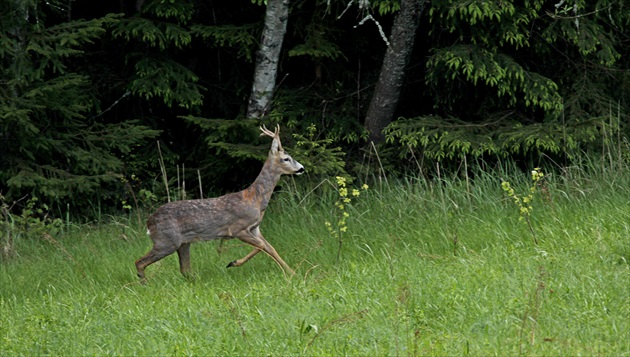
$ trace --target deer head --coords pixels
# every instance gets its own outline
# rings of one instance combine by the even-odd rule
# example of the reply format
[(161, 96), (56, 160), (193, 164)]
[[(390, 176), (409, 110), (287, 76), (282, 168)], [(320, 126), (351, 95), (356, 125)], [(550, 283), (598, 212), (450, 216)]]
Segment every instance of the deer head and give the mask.
[(299, 175), (305, 172), (305, 170), (303, 166), (284, 151), (281, 145), (280, 136), (280, 128), (278, 124), (276, 127), (275, 132), (270, 132), (264, 125), (259, 128), (262, 132), (261, 136), (265, 135), (273, 138), (273, 140), (268, 158), (273, 166), (279, 168), (281, 174), (295, 174)]

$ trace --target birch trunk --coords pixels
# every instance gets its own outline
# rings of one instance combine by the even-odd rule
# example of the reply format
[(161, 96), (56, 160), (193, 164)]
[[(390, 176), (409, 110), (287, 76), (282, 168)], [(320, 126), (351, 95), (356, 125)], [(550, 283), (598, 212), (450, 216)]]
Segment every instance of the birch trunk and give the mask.
[(365, 120), (365, 127), (370, 133), (370, 140), (376, 142), (384, 141), (383, 129), (392, 121), (398, 102), (407, 64), (411, 55), (420, 16), (427, 0), (402, 0), (400, 9), (393, 22), (389, 45), (386, 52), (378, 79)]
[(268, 0), (266, 10), (265, 23), (260, 46), (257, 52), (254, 76), (252, 88), (248, 104), (247, 113), (247, 118), (262, 118), (269, 110), (276, 83), (277, 69), (283, 40), (286, 30), (288, 20), (289, 8), (289, 0)]

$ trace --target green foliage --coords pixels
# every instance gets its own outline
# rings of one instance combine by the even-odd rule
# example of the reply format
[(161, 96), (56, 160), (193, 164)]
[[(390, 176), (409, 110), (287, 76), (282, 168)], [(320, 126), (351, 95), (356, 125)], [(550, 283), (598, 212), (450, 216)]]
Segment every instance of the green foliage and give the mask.
[[(530, 153), (563, 155), (569, 159), (575, 159), (590, 147), (596, 147), (600, 152), (605, 148), (617, 147), (616, 151), (621, 152), (626, 128), (622, 125), (622, 117), (610, 109), (609, 113), (600, 117), (581, 118), (577, 116), (564, 122), (547, 121), (540, 123), (522, 124), (522, 120), (513, 112), (498, 113), (481, 122), (473, 123), (451, 117), (427, 116), (412, 118), (402, 118), (392, 123), (385, 129), (386, 142), (402, 148), (398, 154), (403, 157), (416, 155), (413, 149), (421, 149), (420, 154), (427, 158), (440, 161), (444, 160), (459, 159), (468, 156), (475, 158), (482, 158), (488, 155), (500, 158), (522, 156)], [(576, 109), (573, 102), (569, 108)], [(616, 153), (616, 157), (622, 156)]]
[(315, 21), (307, 26), (305, 42), (294, 46), (288, 53), (289, 57), (300, 56), (306, 56), (314, 58), (312, 59), (325, 58), (335, 60), (341, 57), (347, 60), (339, 47), (328, 39), (327, 31), (329, 31), (322, 22)]
[(357, 119), (357, 97), (351, 94), (346, 94), (351, 90), (340, 82), (336, 82), (334, 86), (327, 88), (322, 88), (321, 91), (295, 90), (279, 88), (275, 95), (272, 107), (269, 111), (268, 117), (275, 122), (282, 122), (292, 129), (306, 133), (310, 132), (313, 125), (320, 128), (321, 133), (316, 136), (322, 136), (340, 145), (357, 143), (367, 140), (368, 134), (366, 130)]
[[(236, 120), (216, 119), (192, 116), (182, 116), (183, 119), (201, 130), (202, 144), (207, 154), (194, 164), (202, 168), (202, 176), (212, 188), (222, 192), (239, 189), (244, 185), (251, 184), (251, 180), (256, 177), (268, 155), (270, 141), (266, 138), (260, 137), (258, 127), (261, 123), (254, 119), (240, 118)], [(288, 141), (284, 139), (287, 131), (285, 128), (283, 138), (284, 146), (290, 154), (293, 154)], [(232, 173), (235, 167), (240, 168), (241, 174), (237, 177)], [(230, 183), (234, 186), (227, 186), (226, 182)]]
[(383, 0), (379, 1), (373, 1), (372, 3), (373, 7), (378, 9), (378, 13), (381, 15), (384, 15), (397, 12), (400, 8), (400, 1), (396, 0)]
[(129, 87), (132, 92), (148, 101), (154, 98), (161, 99), (169, 108), (176, 104), (183, 108), (190, 109), (203, 103), (202, 87), (196, 84), (199, 79), (194, 73), (184, 66), (174, 61), (160, 57), (156, 58), (146, 57), (138, 60), (135, 65), (135, 76), (130, 83)]
[[(478, 45), (486, 45), (495, 48), (499, 45), (509, 44), (517, 48), (530, 46), (529, 38), (531, 22), (539, 17), (542, 1), (530, 1), (522, 6), (515, 5), (513, 1), (489, 2), (474, 0), (470, 1), (448, 0), (433, 1), (429, 11), (430, 21), (446, 25), (449, 32), (457, 34), (463, 37), (467, 31), (471, 42)], [(497, 29), (496, 33), (488, 31)], [(470, 28), (466, 25), (475, 26)]]
[[(156, 193), (144, 188), (140, 188), (142, 184), (141, 180), (136, 174), (132, 174), (129, 178), (123, 176), (120, 179), (121, 183), (126, 187), (130, 194), (131, 198), (123, 198), (120, 202), (124, 210), (129, 212), (134, 209), (139, 210), (152, 210), (159, 201)], [(137, 194), (135, 190), (139, 188)]]
[(5, 198), (0, 193), (0, 257), (8, 258), (20, 253), (15, 250), (16, 241), (29, 238), (40, 238), (44, 235), (55, 236), (59, 234), (62, 230), (64, 225), (62, 220), (58, 218), (50, 218), (49, 213), (50, 207), (44, 203), (39, 203), (38, 197), (33, 197), (29, 198), (21, 209), (21, 212), (15, 213), (18, 202), (13, 202), (10, 207)]
[(89, 77), (76, 72), (73, 63), (83, 52), (83, 47), (92, 43), (105, 32), (104, 25), (115, 23), (118, 16), (109, 15), (99, 19), (70, 21), (48, 27), (40, 23), (29, 23), (27, 13), (37, 17), (38, 7), (29, 8), (25, 3), (13, 2), (9, 17), (3, 12), (4, 21), (0, 25), (0, 36), (6, 45), (0, 53), (0, 60), (2, 64), (0, 84), (0, 137), (3, 142), (3, 154), (0, 158), (0, 191), (4, 191), (8, 199), (15, 199), (29, 193), (51, 204), (52, 199), (76, 198), (107, 192), (103, 184), (113, 183), (124, 164), (119, 155), (130, 152), (147, 137), (154, 136), (156, 132), (133, 121), (112, 124), (103, 122), (93, 113), (98, 101), (94, 98)]
[[(268, 147), (266, 144), (264, 149), (259, 145), (251, 144), (257, 141), (256, 136), (257, 120), (253, 119), (225, 120), (227, 119), (213, 119), (191, 116), (184, 116), (183, 119), (194, 124), (203, 130), (205, 134), (204, 140), (206, 144), (220, 155), (224, 155), (226, 160), (235, 160), (240, 161), (244, 159), (255, 159), (264, 161), (267, 157)], [(234, 134), (239, 132), (239, 136)]]
[[(105, 206), (119, 207), (122, 200), (134, 206), (119, 178), (134, 174), (141, 178), (134, 192), (157, 192), (159, 169), (155, 145), (143, 141), (159, 132), (167, 171), (183, 166), (207, 179), (206, 191), (227, 191), (254, 175), (267, 150), (267, 142), (258, 138), (257, 123), (241, 120), (252, 79), (251, 73), (264, 19), (265, 1), (203, 3), (185, 0), (153, 0), (122, 2), (12, 0), (0, 2), (0, 145), (0, 190), (12, 200), (31, 192), (45, 202), (85, 204), (95, 198)], [(627, 2), (618, 0), (515, 1), (439, 0), (426, 2), (413, 56), (396, 114), (403, 118), (388, 128), (388, 147), (379, 148), (378, 169), (393, 175), (405, 172), (405, 158), (434, 166), (433, 160), (457, 161), (463, 157), (524, 157), (537, 161), (540, 153), (574, 160), (585, 151), (614, 157), (627, 157), (630, 70), (625, 41), (630, 19)], [(357, 26), (364, 21), (374, 21), (386, 33), (401, 4), (399, 0), (343, 1), (292, 2), (288, 31), (283, 43), (273, 104), (268, 109), (265, 123), (282, 123), (287, 148), (314, 175), (344, 175), (344, 171), (368, 171), (360, 156), (368, 135), (362, 124), (382, 62), (385, 45), (374, 26)]]
[(156, 24), (154, 20), (143, 18), (122, 19), (113, 30), (113, 34), (114, 38), (120, 37), (128, 41), (135, 39), (139, 39), (151, 47), (156, 47), (161, 50), (165, 50), (173, 46), (180, 49), (189, 45), (192, 39), (191, 34), (185, 29), (175, 24), (163, 22)]
[[(496, 90), (496, 96), (503, 98), (509, 107), (515, 107), (519, 98), (523, 106), (539, 108), (556, 116), (563, 108), (562, 98), (558, 91), (558, 85), (551, 80), (537, 73), (524, 70), (520, 65), (509, 56), (492, 52), (474, 45), (456, 45), (451, 47), (439, 49), (428, 59), (427, 64), (428, 71), (427, 78), (428, 85), (437, 86), (446, 78), (453, 80), (463, 79), (475, 86), (482, 84)], [(444, 98), (445, 103), (451, 105), (459, 98)]]
[[(4, 33), (0, 40), (0, 56), (3, 66), (2, 70), (4, 83), (3, 87), (8, 86), (13, 87), (39, 80), (44, 77), (50, 72), (60, 74), (67, 72), (66, 62), (68, 58), (82, 54), (81, 46), (92, 43), (105, 32), (104, 26), (115, 23), (119, 15), (109, 14), (99, 19), (70, 21), (49, 27), (45, 27), (40, 24), (32, 24), (19, 17), (27, 15), (29, 8), (23, 2), (20, 7), (6, 9), (2, 16), (3, 21), (0, 30)], [(13, 5), (10, 1), (6, 5)], [(34, 9), (30, 11), (38, 11)]]
[[(257, 119), (240, 119), (236, 120), (212, 119), (190, 116), (185, 116), (184, 119), (203, 130), (205, 144), (216, 154), (213, 158), (211, 165), (220, 172), (227, 169), (231, 163), (247, 160), (263, 161), (267, 158), (268, 142), (265, 138), (260, 139), (256, 129), (259, 124)], [(333, 146), (333, 139), (319, 138), (322, 133), (318, 133), (316, 126), (312, 123), (306, 130), (306, 134), (293, 133), (291, 141), (285, 134), (283, 138), (283, 146), (296, 160), (303, 164), (309, 177), (328, 177), (334, 175), (346, 175), (345, 166), (346, 155), (339, 146)], [(282, 133), (290, 132), (292, 128), (283, 126)]]
[[(344, 234), (348, 231), (347, 219), (351, 216), (346, 208), (351, 204), (353, 199), (357, 199), (362, 192), (354, 187), (349, 193), (347, 178), (340, 176), (336, 176), (336, 188), (338, 195), (337, 200), (334, 204), (334, 223), (327, 221), (324, 222), (329, 233), (338, 243), (337, 257), (336, 259), (338, 263), (340, 260)], [(366, 184), (362, 184), (361, 190), (366, 190), (370, 187)]]
[[(388, 130), (390, 143), (397, 140), (406, 147), (423, 146), (428, 157), (442, 158), (468, 154), (479, 156), (484, 154), (507, 155), (536, 151), (557, 153), (578, 148), (583, 149), (602, 138), (617, 121), (627, 121), (626, 91), (612, 88), (624, 88), (623, 82), (627, 80), (627, 67), (620, 63), (621, 39), (618, 35), (630, 24), (630, 12), (619, 0), (589, 2), (578, 0), (558, 3), (553, 9), (548, 3), (539, 0), (522, 3), (511, 1), (490, 2), (478, 0), (432, 0), (428, 13), (435, 45), (427, 62), (426, 83), (433, 92), (435, 114), (418, 116), (416, 125), (408, 120), (393, 125)], [(622, 75), (608, 83), (607, 74), (614, 67)], [(623, 132), (623, 126), (617, 125), (616, 133)], [(446, 36), (441, 29), (446, 29), (452, 36)], [(617, 113), (612, 113), (611, 107), (617, 107)]]
[[(568, 8), (556, 8), (554, 13), (548, 11), (543, 0), (520, 3), (509, 1), (500, 2), (441, 0), (432, 2), (428, 17), (434, 24), (447, 28), (457, 41), (455, 45), (435, 46), (427, 62), (426, 84), (435, 89), (434, 108), (438, 113), (399, 120), (386, 129), (388, 142), (402, 145), (405, 156), (410, 149), (421, 148), (425, 157), (441, 160), (468, 155), (479, 157), (489, 155), (504, 157), (534, 152), (571, 155), (586, 148), (601, 145), (600, 139), (621, 134), (625, 129), (620, 123), (627, 121), (627, 104), (621, 104), (624, 95), (602, 83), (607, 70), (599, 66), (614, 66), (618, 58), (619, 38), (606, 28), (605, 12), (621, 4), (617, 2), (602, 1), (591, 4), (581, 1), (569, 1), (564, 5), (570, 7), (573, 17), (567, 14)], [(596, 51), (612, 55), (588, 65), (589, 69), (567, 59), (579, 53), (584, 61), (591, 61)], [(627, 13), (609, 15), (615, 30), (624, 29), (630, 19)], [(566, 54), (560, 57), (549, 51), (553, 48)], [(593, 35), (598, 32), (601, 41), (595, 45)], [(623, 88), (623, 75), (616, 86)], [(575, 70), (583, 74), (576, 77)]]
[(258, 22), (253, 24), (239, 25), (224, 25), (210, 26), (199, 24), (192, 25), (190, 31), (192, 35), (200, 38), (205, 42), (218, 47), (231, 47), (235, 49), (239, 58), (245, 58), (247, 62), (252, 62), (255, 51), (258, 43), (257, 38), (259, 36), (261, 27)]
[(334, 175), (345, 175), (345, 154), (340, 147), (331, 147), (333, 140), (325, 138), (319, 139), (317, 137), (323, 133), (317, 133), (316, 125), (312, 124), (308, 127), (305, 135), (297, 133), (293, 134), (296, 144), (292, 151), (292, 156), (301, 163), (303, 164), (309, 176), (321, 176), (326, 177)]
[[(188, 1), (164, 0), (150, 0), (144, 2), (141, 13), (167, 20), (175, 19), (178, 24), (185, 24), (191, 20), (195, 11), (194, 2)], [(169, 24), (164, 24), (165, 26), (169, 26)]]
[[(623, 1), (605, 0), (590, 2), (582, 0), (574, 0), (555, 7), (554, 14), (547, 12), (549, 17), (555, 20), (552, 26), (548, 27), (542, 34), (543, 38), (550, 43), (555, 43), (563, 41), (567, 41), (576, 47), (582, 56), (595, 59), (598, 64), (609, 67), (615, 64), (621, 57), (615, 35), (615, 31), (622, 31), (630, 24), (630, 16), (628, 12), (627, 3), (624, 8)], [(603, 16), (606, 21), (600, 21)]]
[[(502, 100), (504, 106), (510, 108), (518, 104), (527, 108), (539, 108), (549, 115), (558, 116), (563, 107), (562, 99), (556, 82), (536, 71), (526, 70), (508, 51), (515, 49), (531, 47), (531, 24), (539, 15), (536, 10), (537, 5), (517, 7), (511, 2), (460, 1), (454, 2), (449, 0), (434, 3), (429, 12), (432, 21), (449, 24), (449, 31), (463, 36), (469, 36), (470, 43), (462, 43), (447, 47), (435, 48), (434, 52), (427, 62), (428, 72), (426, 78), (428, 85), (437, 86), (445, 79), (454, 82), (462, 80), (476, 87), (486, 86), (494, 90), (494, 96)], [(436, 106), (443, 104), (451, 105), (461, 99), (457, 97), (437, 97)], [(460, 22), (467, 24), (469, 28), (460, 26)]]
[(563, 129), (552, 125), (538, 124), (524, 127), (517, 121), (489, 121), (485, 123), (471, 124), (452, 118), (442, 118), (434, 116), (405, 119), (400, 119), (388, 126), (385, 131), (387, 143), (396, 143), (407, 150), (400, 151), (402, 155), (409, 155), (408, 149), (421, 148), (424, 156), (431, 159), (439, 160), (459, 158), (469, 155), (473, 157), (481, 157), (485, 155), (491, 155), (501, 157), (533, 151), (542, 152), (559, 152), (566, 149), (566, 144), (562, 140)]
[(514, 204), (518, 209), (519, 213), (519, 220), (525, 220), (530, 230), (535, 244), (539, 244), (530, 218), (533, 206), (534, 195), (539, 187), (544, 190), (547, 190), (543, 183), (544, 174), (540, 168), (535, 168), (531, 173), (532, 184), (527, 195), (520, 195), (515, 192), (509, 181), (502, 181), (501, 186), (504, 192), (509, 199), (511, 199)]
[(126, 63), (134, 65), (134, 75), (128, 86), (129, 90), (134, 94), (148, 101), (157, 98), (161, 99), (167, 107), (179, 106), (188, 109), (199, 107), (203, 102), (202, 92), (204, 88), (198, 84), (199, 78), (190, 68), (173, 59), (173, 54), (188, 48), (191, 44), (193, 33), (187, 26), (194, 12), (193, 4), (186, 1), (177, 1), (149, 0), (143, 5), (141, 16), (125, 17), (112, 26), (112, 35), (114, 39), (123, 39), (130, 44), (137, 44), (139, 48), (126, 54)]
[[(184, 279), (179, 272), (176, 254), (160, 261), (145, 285), (140, 284), (133, 270), (133, 260), (145, 253), (150, 244), (144, 226), (124, 217), (107, 224), (76, 226), (56, 239), (57, 243), (29, 239), (18, 241), (18, 258), (0, 262), (1, 356), (41, 354), (64, 355), (132, 355), (140, 350), (149, 355), (256, 355), (260, 354), (325, 356), (336, 355), (535, 355), (626, 355), (630, 347), (626, 338), (630, 332), (627, 282), (630, 277), (630, 225), (626, 208), (630, 185), (630, 175), (627, 168), (592, 176), (578, 170), (548, 177), (557, 188), (553, 209), (540, 206), (538, 227), (549, 239), (541, 240), (538, 246), (523, 243), (527, 235), (517, 221), (506, 216), (505, 199), (498, 184), (499, 176), (511, 182), (521, 182), (524, 175), (482, 171), (468, 190), (464, 181), (455, 179), (398, 181), (383, 189), (372, 188), (362, 196), (347, 225), (352, 238), (345, 241), (342, 261), (335, 263), (337, 242), (328, 238), (323, 224), (338, 196), (314, 194), (296, 202), (283, 193), (274, 196), (263, 222), (263, 232), (298, 274), (288, 281), (272, 260), (260, 254), (242, 267), (226, 270), (224, 264), (249, 252), (240, 242), (225, 242), (220, 251), (217, 242), (195, 243), (191, 249), (193, 279)], [(453, 255), (451, 231), (459, 240), (458, 255)]]

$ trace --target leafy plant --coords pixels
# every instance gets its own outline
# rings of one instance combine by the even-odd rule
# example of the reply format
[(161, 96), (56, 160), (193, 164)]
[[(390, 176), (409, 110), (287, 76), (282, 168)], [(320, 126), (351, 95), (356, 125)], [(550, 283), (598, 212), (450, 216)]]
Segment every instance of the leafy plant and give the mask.
[(199, 78), (189, 67), (175, 60), (169, 54), (180, 52), (190, 47), (193, 36), (187, 25), (191, 20), (194, 13), (194, 4), (184, 1), (147, 1), (142, 7), (141, 12), (142, 16), (136, 16), (123, 18), (112, 26), (112, 35), (114, 39), (121, 39), (126, 43), (138, 46), (125, 53), (126, 62), (134, 67), (134, 72), (128, 86), (131, 93), (149, 102), (153, 99), (161, 99), (168, 109), (177, 106), (191, 110), (200, 106), (203, 102), (202, 92), (204, 88), (198, 84)]
[(532, 203), (534, 199), (534, 195), (539, 187), (543, 184), (544, 174), (540, 168), (535, 168), (531, 173), (532, 185), (529, 189), (529, 193), (526, 195), (521, 195), (517, 194), (508, 181), (502, 181), (502, 188), (508, 198), (511, 198), (514, 204), (519, 210), (519, 221), (525, 220), (532, 235), (535, 245), (539, 244), (531, 222), (530, 216), (533, 209)]
[(345, 154), (340, 147), (331, 147), (333, 140), (328, 138), (320, 139), (316, 137), (317, 130), (316, 125), (312, 124), (308, 126), (306, 135), (298, 134), (293, 134), (294, 139), (296, 139), (296, 146), (293, 150), (292, 155), (305, 166), (306, 172), (315, 175), (321, 175), (325, 176), (332, 175), (342, 175), (346, 174), (345, 169), (345, 162), (344, 160)]
[[(336, 178), (338, 198), (334, 205), (336, 221), (332, 223), (326, 220), (325, 224), (330, 235), (338, 241), (337, 261), (341, 260), (340, 259), (343, 240), (343, 236), (347, 231), (348, 227), (347, 224), (347, 220), (350, 216), (346, 208), (348, 207), (354, 198), (358, 198), (362, 192), (358, 189), (352, 188), (350, 193), (348, 190), (346, 177), (338, 176)], [(363, 184), (361, 188), (362, 190), (366, 190), (369, 188), (367, 184)]]
[(114, 185), (124, 165), (122, 156), (136, 149), (145, 138), (153, 136), (158, 133), (130, 119), (106, 122), (95, 113), (99, 106), (91, 78), (83, 73), (77, 64), (84, 54), (83, 50), (101, 38), (106, 31), (105, 27), (116, 23), (120, 16), (111, 14), (97, 19), (67, 21), (46, 26), (50, 22), (29, 20), (43, 15), (43, 1), (13, 1), (4, 3), (0, 16), (0, 64), (0, 137), (4, 151), (0, 157), (0, 188), (11, 201), (29, 194), (51, 204), (60, 199), (67, 199), (83, 206), (87, 196), (102, 196), (108, 185)]
[[(400, 141), (402, 152), (409, 148), (422, 147), (425, 157), (441, 159), (467, 156), (480, 157), (487, 154), (507, 157), (539, 152), (569, 157), (582, 149), (597, 149), (613, 106), (622, 122), (627, 122), (627, 93), (622, 89), (627, 78), (627, 62), (622, 55), (623, 40), (616, 35), (626, 30), (629, 13), (619, 1), (576, 1), (560, 2), (554, 9), (542, 0), (523, 3), (510, 1), (490, 2), (479, 0), (433, 0), (428, 12), (429, 20), (434, 25), (429, 34), (434, 42), (426, 62), (426, 69), (423, 73), (427, 92), (434, 104), (432, 109), (425, 114), (406, 118), (388, 127), (388, 142)], [(605, 76), (612, 71), (620, 76)]]
[[(476, 86), (482, 84), (496, 91), (496, 97), (507, 99), (506, 106), (513, 107), (518, 103), (517, 99), (522, 98), (522, 105), (529, 108), (538, 108), (550, 113), (559, 113), (563, 107), (562, 99), (558, 91), (558, 85), (550, 79), (531, 71), (527, 71), (511, 57), (504, 54), (492, 52), (476, 45), (456, 45), (451, 47), (437, 50), (429, 59), (427, 63), (428, 70), (427, 82), (435, 87), (446, 78), (450, 80), (462, 79)], [(456, 99), (445, 97), (445, 101)]]
[(224, 47), (230, 47), (235, 50), (238, 58), (244, 58), (248, 63), (253, 61), (257, 40), (259, 36), (261, 26), (258, 22), (253, 24), (239, 25), (229, 25), (209, 26), (197, 24), (191, 26), (191, 34), (200, 38), (211, 46)]
[(1, 235), (0, 246), (3, 257), (9, 257), (15, 254), (15, 239), (21, 237), (51, 237), (59, 234), (62, 230), (64, 225), (62, 220), (58, 218), (53, 218), (48, 215), (49, 208), (46, 203), (40, 203), (38, 197), (32, 197), (26, 201), (26, 203), (19, 214), (13, 213), (12, 212), (19, 201), (13, 202), (10, 207), (6, 202), (6, 198), (0, 194), (0, 237)]
[(589, 118), (566, 120), (564, 124), (551, 121), (524, 124), (520, 122), (518, 113), (506, 112), (488, 116), (485, 120), (473, 123), (455, 117), (447, 116), (429, 115), (411, 118), (402, 118), (392, 123), (385, 129), (386, 142), (400, 148), (399, 155), (404, 157), (410, 155), (410, 149), (421, 149), (421, 154), (427, 158), (437, 160), (447, 160), (465, 157), (482, 158), (489, 155), (500, 158), (522, 156), (530, 153), (541, 154), (565, 155), (569, 159), (573, 158), (573, 153), (590, 148), (598, 148), (602, 136), (612, 137), (621, 135), (621, 128), (618, 118), (601, 118)]

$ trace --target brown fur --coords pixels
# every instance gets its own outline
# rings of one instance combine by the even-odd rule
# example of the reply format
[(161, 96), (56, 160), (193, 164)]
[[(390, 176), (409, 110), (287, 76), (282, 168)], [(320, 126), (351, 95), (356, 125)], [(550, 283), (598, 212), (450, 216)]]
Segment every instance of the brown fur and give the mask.
[(253, 246), (253, 250), (243, 258), (232, 261), (227, 267), (241, 266), (262, 250), (271, 256), (286, 273), (293, 275), (294, 271), (287, 265), (261, 234), (259, 227), (274, 189), (281, 175), (286, 174), (302, 174), (304, 167), (283, 151), (280, 141), (279, 125), (273, 133), (264, 127), (260, 128), (263, 134), (273, 138), (271, 149), (262, 170), (252, 185), (245, 190), (215, 198), (170, 202), (160, 207), (147, 221), (148, 232), (153, 242), (153, 248), (144, 256), (135, 262), (139, 278), (145, 279), (144, 268), (177, 251), (179, 257), (181, 273), (185, 275), (190, 271), (190, 259), (189, 252), (190, 244), (198, 241), (213, 240), (227, 238), (236, 238)]

